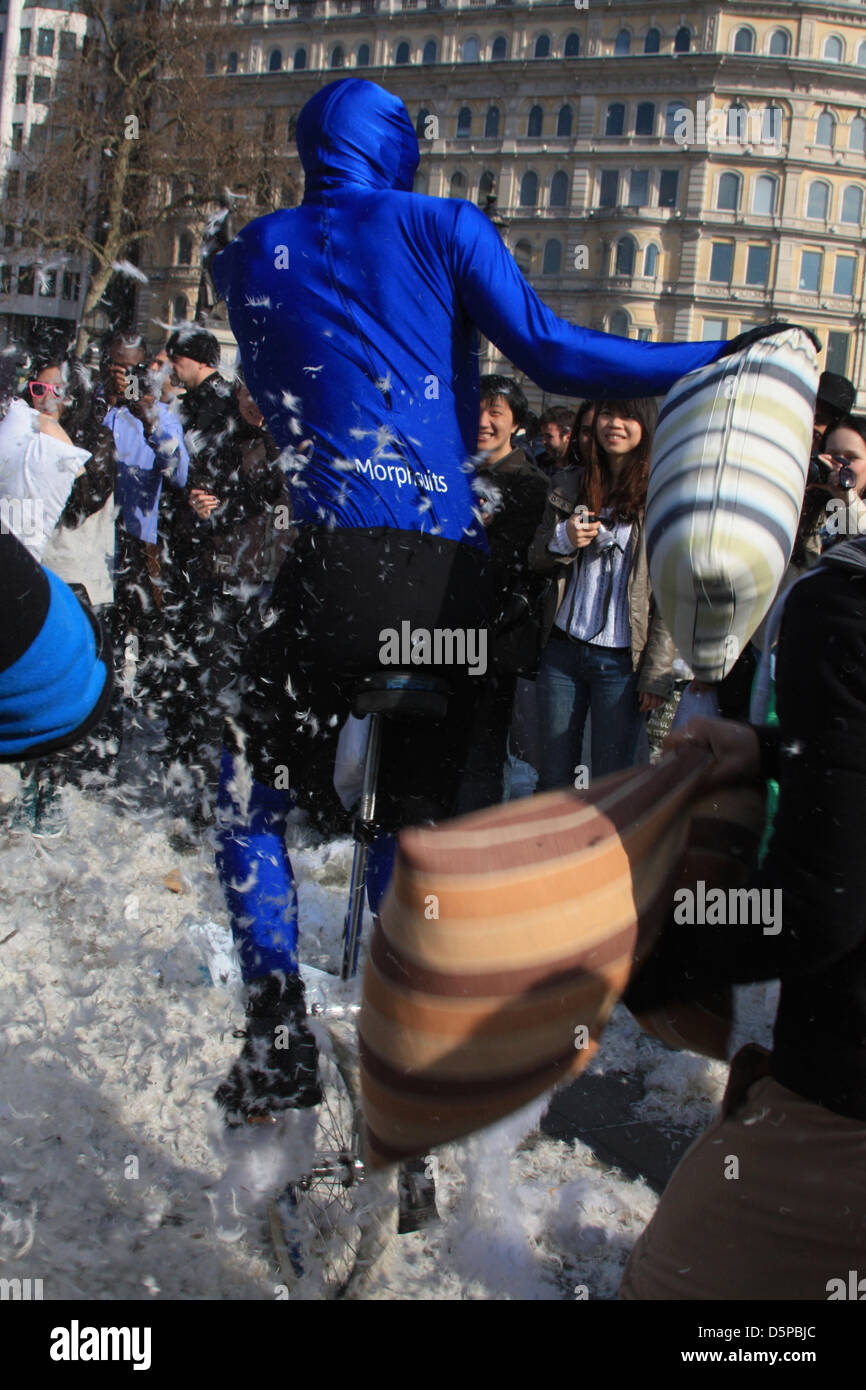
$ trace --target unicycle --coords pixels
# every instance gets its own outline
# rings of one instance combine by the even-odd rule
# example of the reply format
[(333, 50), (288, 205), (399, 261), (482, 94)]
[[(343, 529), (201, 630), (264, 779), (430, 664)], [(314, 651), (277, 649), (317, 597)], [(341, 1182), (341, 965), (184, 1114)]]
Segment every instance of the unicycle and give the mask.
[(360, 802), (354, 824), (354, 849), (348, 907), (345, 920), (340, 978), (301, 965), (310, 1007), (310, 1022), (319, 1043), (323, 1100), (319, 1108), (314, 1157), (308, 1175), (289, 1185), (271, 1206), (269, 1216), (271, 1238), (289, 1295), (330, 1298), (360, 1295), (393, 1236), (418, 1229), (436, 1217), (435, 1190), (424, 1159), (409, 1161), (372, 1177), (365, 1171), (356, 1021), (358, 1006), (357, 975), (369, 848), (377, 834), (376, 805), (383, 718), (412, 723), (444, 718), (450, 688), (444, 680), (415, 671), (397, 669), (363, 678), (355, 694), (353, 714), (370, 717)]
[(356, 1036), (356, 991), (346, 991), (334, 975), (302, 965), (301, 970), (310, 1004), (309, 1023), (319, 1046), (319, 1077), (323, 1098), (318, 1108), (313, 1160), (304, 1177), (288, 1185), (271, 1205), (268, 1216), (271, 1240), (289, 1297), (332, 1299), (358, 1295), (394, 1233), (395, 1183), (394, 1174), (377, 1175), (373, 1182), (365, 1173), (362, 1154), (362, 1128)]

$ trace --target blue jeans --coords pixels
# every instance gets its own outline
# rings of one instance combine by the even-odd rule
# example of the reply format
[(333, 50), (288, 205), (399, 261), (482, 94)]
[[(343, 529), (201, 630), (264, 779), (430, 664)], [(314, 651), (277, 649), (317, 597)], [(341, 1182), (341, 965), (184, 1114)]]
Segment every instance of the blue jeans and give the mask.
[(540, 763), (538, 791), (574, 785), (576, 765), (580, 762), (585, 720), (591, 712), (591, 755), (593, 780), (636, 764), (644, 717), (638, 707), (637, 678), (629, 649), (610, 648), (552, 637), (544, 650), (537, 682)]

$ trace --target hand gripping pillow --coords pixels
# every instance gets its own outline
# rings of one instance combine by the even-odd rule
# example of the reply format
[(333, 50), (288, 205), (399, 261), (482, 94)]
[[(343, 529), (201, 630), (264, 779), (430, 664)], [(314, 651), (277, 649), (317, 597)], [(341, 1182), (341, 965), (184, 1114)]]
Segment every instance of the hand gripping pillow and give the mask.
[[(375, 1168), (431, 1149), (495, 1122), (551, 1087), (581, 1073), (597, 1046), (598, 1038), (637, 961), (643, 962), (662, 923), (670, 917), (689, 837), (696, 783), (708, 760), (708, 754), (689, 748), (654, 765), (606, 777), (585, 793), (560, 791), (508, 804), (435, 827), (416, 828), (401, 834), (393, 879), (373, 935), (365, 969), (359, 1035), (368, 1163)], [(750, 806), (752, 841), (758, 843), (764, 808), (752, 815)], [(739, 816), (732, 853), (745, 843)]]
[(654, 438), (646, 508), (647, 549), (652, 589), (661, 614), (679, 650), (700, 681), (715, 682), (726, 676), (769, 608), (789, 561), (801, 510), (811, 447), (813, 415), (819, 375), (813, 340), (803, 329), (791, 328), (771, 335), (682, 378), (665, 397)]

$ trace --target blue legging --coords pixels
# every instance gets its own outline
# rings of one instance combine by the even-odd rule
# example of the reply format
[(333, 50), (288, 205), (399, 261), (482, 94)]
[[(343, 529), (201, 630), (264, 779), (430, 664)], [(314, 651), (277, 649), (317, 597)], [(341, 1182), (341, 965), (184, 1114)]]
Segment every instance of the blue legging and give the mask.
[[(278, 790), (252, 779), (248, 803), (238, 800), (238, 766), (230, 751), (223, 749), (218, 798), (217, 868), (229, 911), (234, 940), (240, 956), (242, 976), (245, 982), (273, 973), (298, 974), (298, 900), (294, 876), (285, 843), (287, 817), (294, 804), (290, 790)], [(372, 844), (368, 860), (367, 893), (371, 912), (376, 912), (392, 875), (395, 837), (382, 834)]]

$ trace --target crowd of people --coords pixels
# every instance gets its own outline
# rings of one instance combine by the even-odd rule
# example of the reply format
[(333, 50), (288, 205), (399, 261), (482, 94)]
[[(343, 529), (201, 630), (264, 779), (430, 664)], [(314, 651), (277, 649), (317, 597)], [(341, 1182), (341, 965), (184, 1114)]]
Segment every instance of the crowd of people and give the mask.
[[(866, 1120), (866, 944), (859, 883), (842, 823), (860, 804), (859, 732), (866, 726), (863, 514), (866, 507), (866, 417), (852, 413), (853, 384), (825, 372), (819, 388), (810, 479), (784, 593), (785, 618), (773, 613), (717, 689), (698, 689), (653, 600), (643, 525), (657, 400), (682, 376), (737, 351), (744, 341), (647, 345), (589, 332), (557, 319), (527, 285), (490, 221), (468, 203), (411, 195), (418, 141), (402, 103), (374, 84), (348, 78), (324, 87), (303, 107), (295, 133), (307, 180), (303, 205), (253, 221), (215, 257), (213, 275), (240, 349), (240, 373), (232, 384), (220, 374), (218, 342), (198, 325), (173, 333), (159, 354), (120, 334), (107, 342), (96, 383), (69, 358), (32, 362), (23, 393), (0, 421), (0, 500), (21, 496), (16, 450), (52, 453), (42, 526), (24, 545), (103, 617), (114, 642), (116, 696), (92, 743), (111, 762), (131, 703), (158, 729), (166, 783), (184, 798), (192, 832), (214, 831), (217, 860), (248, 993), (246, 1042), (217, 1098), (231, 1124), (318, 1102), (317, 1055), (300, 982), (297, 895), (284, 837), (289, 811), (300, 803), (332, 830), (349, 826), (331, 786), (337, 745), (361, 682), (383, 678), (383, 631), (485, 633), (486, 663), (436, 669), (449, 691), (445, 718), (427, 726), (386, 720), (368, 888), (374, 913), (388, 882), (397, 830), (498, 804), (507, 797), (516, 752), (537, 771), (537, 790), (579, 785), (650, 758), (650, 725), (685, 687), (712, 698), (723, 718), (688, 728), (716, 757), (713, 778), (774, 777), (780, 806), (765, 868), (790, 895), (793, 928), (777, 941), (663, 934), (628, 1003), (638, 1012), (718, 980), (783, 977), (783, 1000), (770, 1069), (733, 1099), (725, 1123), (755, 1124), (738, 1105), (761, 1103), (783, 1115), (788, 1092), (798, 1097), (797, 1122), (777, 1129), (828, 1166), (842, 1154), (845, 1179), (804, 1210), (794, 1238), (808, 1250), (821, 1230), (840, 1269), (863, 1248), (862, 1218), (850, 1210)], [(731, 1261), (714, 1263), (714, 1233), (695, 1221), (704, 1178), (674, 1188), (632, 1261), (628, 1297), (733, 1297)], [(523, 388), (510, 376), (476, 377), (477, 330), (549, 395), (582, 403), (552, 407), (533, 426)], [(789, 1234), (783, 1223), (764, 1228), (757, 1279), (778, 1296), (810, 1297), (804, 1262), (766, 1283)], [(37, 832), (52, 812), (61, 762), (24, 766), (21, 814)], [(758, 654), (776, 655), (777, 733), (745, 728)], [(771, 1202), (779, 1146), (756, 1157), (732, 1242), (741, 1253), (753, 1227), (755, 1172)], [(15, 638), (0, 669), (0, 717), (14, 705), (28, 642)], [(733, 1190), (715, 1185), (711, 1219), (724, 1225)], [(0, 742), (0, 757), (28, 744), (18, 732)], [(700, 1260), (716, 1274), (682, 1280)], [(823, 874), (827, 889), (817, 896), (808, 874)], [(26, 576), (26, 558), (16, 551), (9, 564)], [(33, 738), (41, 756), (59, 742)]]
[[(220, 346), (214, 335), (202, 328), (177, 329), (157, 352), (138, 337), (115, 332), (105, 344), (95, 372), (69, 353), (34, 355), (27, 367), (13, 418), (26, 433), (29, 413), (61, 443), (68, 439), (78, 470), (56, 523), (49, 529), (19, 528), (32, 553), (73, 588), (105, 624), (115, 652), (116, 689), (112, 708), (84, 758), (59, 758), (22, 768), (22, 788), (12, 814), (12, 832), (52, 838), (66, 829), (59, 788), (70, 773), (98, 786), (115, 777), (125, 729), (134, 712), (154, 727), (164, 786), (180, 821), (179, 843), (195, 844), (194, 832), (212, 824), (224, 717), (229, 714), (243, 636), (273, 578), (289, 536), (287, 494), (276, 448), (240, 377), (231, 383), (219, 372)], [(17, 513), (25, 520), (34, 518), (46, 477), (16, 479), (0, 464), (7, 509), (29, 486), (31, 507)], [(62, 455), (53, 470), (62, 477)]]

